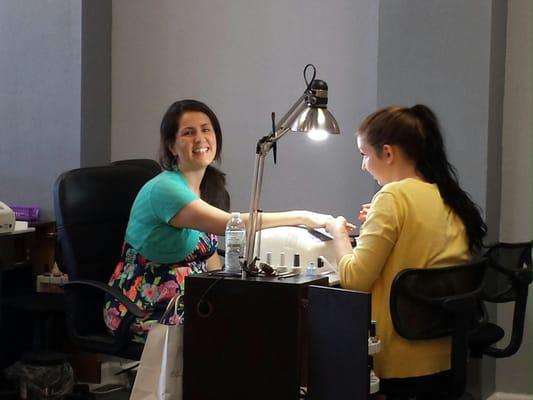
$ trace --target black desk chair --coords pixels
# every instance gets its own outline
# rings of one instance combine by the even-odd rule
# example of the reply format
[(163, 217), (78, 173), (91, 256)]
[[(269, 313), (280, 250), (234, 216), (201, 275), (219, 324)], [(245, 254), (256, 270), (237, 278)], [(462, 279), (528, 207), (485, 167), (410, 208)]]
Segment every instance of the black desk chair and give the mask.
[(504, 329), (496, 324), (488, 321), (485, 305), (483, 304), (485, 319), (478, 329), (472, 333), (469, 339), (470, 350), (472, 358), (481, 358), (483, 354), (498, 358), (510, 357), (517, 352), (522, 342), (529, 285), (532, 281), (532, 261), (531, 257), (532, 241), (520, 243), (500, 243), (490, 246), (485, 256), (488, 260), (488, 266), (483, 288), (482, 297), (485, 303), (503, 303), (514, 302), (514, 311), (510, 339), (507, 345), (502, 348), (492, 346), (503, 338), (505, 334)]
[(159, 164), (155, 161), (151, 159), (127, 159), (123, 160), (119, 160), (111, 162), (111, 165), (131, 165), (145, 168), (151, 171), (161, 171), (161, 168)]
[[(160, 166), (154, 161), (142, 161), (129, 160), (105, 166), (75, 169), (64, 173), (58, 177), (54, 187), (54, 201), (58, 240), (62, 256), (60, 268), (69, 275), (70, 282), (65, 285), (67, 328), (70, 340), (82, 350), (108, 354), (138, 361), (142, 352), (142, 345), (131, 342), (129, 328), (134, 319), (143, 315), (142, 311), (119, 291), (106, 285), (120, 257), (121, 248), (132, 204), (140, 188), (150, 179), (160, 172)], [(127, 308), (128, 313), (114, 335), (109, 333), (103, 321), (103, 306), (106, 292), (114, 296)]]
[(447, 399), (459, 399), (464, 393), (466, 385), (466, 371), (468, 351), (468, 334), (477, 322), (478, 306), (486, 263), (486, 259), (459, 266), (424, 269), (407, 269), (398, 273), (393, 282), (390, 297), (390, 308), (393, 325), (397, 333), (402, 337), (409, 340), (427, 340), (451, 336), (451, 368), (449, 374), (450, 381), (439, 387), (439, 382), (432, 383), (416, 378), (409, 379), (409, 387), (388, 388), (402, 395), (416, 396), (424, 385), (436, 393), (447, 392)]

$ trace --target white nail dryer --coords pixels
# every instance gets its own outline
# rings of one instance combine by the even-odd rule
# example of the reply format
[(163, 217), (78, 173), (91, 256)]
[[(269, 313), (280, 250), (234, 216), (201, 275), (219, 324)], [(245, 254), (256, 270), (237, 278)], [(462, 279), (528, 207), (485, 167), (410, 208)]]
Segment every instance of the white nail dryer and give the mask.
[(332, 270), (336, 271), (336, 263), (333, 242), (328, 234), (318, 231), (309, 232), (307, 229), (299, 227), (283, 226), (284, 227), (268, 228), (261, 230), (261, 251), (259, 256), (261, 260), (266, 260), (266, 252), (272, 252), (272, 261), (275, 266), (279, 265), (279, 256), (280, 252), (284, 252), (286, 265), (292, 266), (293, 262), (293, 255), (296, 253), (300, 254), (300, 266), (305, 269), (311, 260), (316, 263), (319, 256), (325, 257), (326, 262), (324, 271), (328, 270)]

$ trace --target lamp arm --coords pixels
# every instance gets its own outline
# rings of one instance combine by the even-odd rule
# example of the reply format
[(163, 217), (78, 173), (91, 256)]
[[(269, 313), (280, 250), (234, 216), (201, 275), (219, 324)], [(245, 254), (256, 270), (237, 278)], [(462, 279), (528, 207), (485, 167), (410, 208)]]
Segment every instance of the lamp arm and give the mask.
[[(258, 142), (256, 148), (256, 154), (261, 154), (265, 156), (272, 148), (274, 143), (281, 139), (284, 135), (290, 131), (290, 127), (285, 127), (283, 126), (286, 122), (290, 116), (292, 116), (299, 107), (306, 106), (306, 101), (307, 96), (311, 94), (307, 89), (300, 97), (292, 106), (287, 113), (285, 113), (275, 126), (275, 131), (268, 134), (261, 138)], [(256, 162), (256, 172), (257, 170), (257, 160)]]
[(256, 158), (252, 188), (250, 202), (250, 210), (248, 222), (246, 244), (246, 256), (244, 269), (249, 270), (253, 269), (255, 244), (256, 232), (258, 229), (258, 213), (261, 194), (262, 183), (264, 167), (264, 162), (268, 153), (271, 149), (273, 144), (279, 140), (290, 131), (290, 128), (283, 128), (264, 137), (258, 141), (256, 151)]
[(256, 150), (256, 154), (260, 154), (266, 156), (267, 154), (272, 148), (275, 142), (279, 141), (282, 137), (290, 131), (290, 127), (285, 127), (276, 130), (276, 132), (268, 134), (259, 140), (257, 144)]
[(283, 115), (276, 125), (276, 131), (277, 131), (284, 126), (283, 125), (288, 119), (298, 108), (299, 107), (306, 104), (305, 100), (310, 93), (310, 90), (306, 90), (287, 112)]
[(258, 208), (262, 183), (264, 161), (266, 157), (268, 150), (264, 152), (257, 152), (256, 157), (250, 203), (250, 210), (248, 220), (246, 243), (246, 253), (245, 264), (242, 268), (246, 271), (254, 270), (254, 250), (257, 225)]

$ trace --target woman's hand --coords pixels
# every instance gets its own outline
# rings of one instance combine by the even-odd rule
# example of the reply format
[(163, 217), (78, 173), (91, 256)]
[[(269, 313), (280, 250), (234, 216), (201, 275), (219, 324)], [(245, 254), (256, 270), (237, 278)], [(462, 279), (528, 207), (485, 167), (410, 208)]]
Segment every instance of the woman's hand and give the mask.
[(306, 226), (310, 228), (324, 228), (328, 222), (334, 219), (334, 217), (330, 215), (312, 212), (310, 211), (296, 211), (299, 215), (299, 219), (301, 220), (301, 224)]
[(362, 207), (357, 218), (360, 222), (364, 223), (366, 219), (367, 215), (371, 205), (370, 203), (366, 203), (361, 206)]
[(345, 217), (340, 216), (336, 218), (332, 218), (325, 226), (327, 232), (335, 238), (347, 236), (348, 232), (352, 231), (356, 227), (354, 225), (346, 221)]

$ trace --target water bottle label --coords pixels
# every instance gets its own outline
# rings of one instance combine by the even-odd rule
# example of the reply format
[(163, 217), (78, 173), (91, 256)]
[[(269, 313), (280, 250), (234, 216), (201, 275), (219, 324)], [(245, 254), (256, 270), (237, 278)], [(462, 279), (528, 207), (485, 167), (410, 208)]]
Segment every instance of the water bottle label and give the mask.
[(245, 231), (230, 231), (228, 232), (227, 232), (225, 237), (226, 245), (241, 245), (244, 243)]
[(239, 256), (240, 257), (244, 256), (245, 238), (245, 230), (227, 230), (225, 238), (226, 245), (225, 264), (225, 268), (227, 271), (238, 272), (241, 268), (239, 260)]

